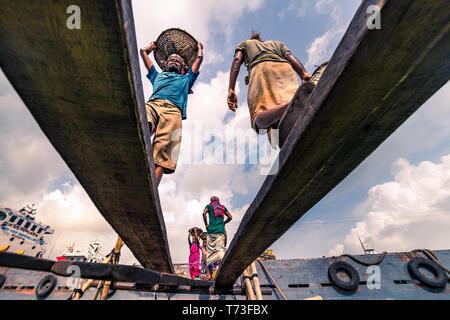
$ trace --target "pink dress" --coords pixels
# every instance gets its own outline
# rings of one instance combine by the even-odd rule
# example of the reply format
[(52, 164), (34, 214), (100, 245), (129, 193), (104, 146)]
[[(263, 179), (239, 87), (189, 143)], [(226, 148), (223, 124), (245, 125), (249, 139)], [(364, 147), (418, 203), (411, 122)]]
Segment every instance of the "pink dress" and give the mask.
[(199, 277), (200, 269), (201, 271), (200, 264), (200, 251), (197, 243), (193, 242), (190, 246), (189, 264), (189, 268), (191, 279), (193, 279)]

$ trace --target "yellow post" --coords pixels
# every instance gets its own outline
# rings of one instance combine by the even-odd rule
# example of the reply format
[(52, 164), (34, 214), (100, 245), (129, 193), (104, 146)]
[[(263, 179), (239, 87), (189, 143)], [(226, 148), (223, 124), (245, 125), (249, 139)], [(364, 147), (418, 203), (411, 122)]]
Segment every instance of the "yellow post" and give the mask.
[[(90, 279), (89, 280), (88, 279), (84, 285), (82, 285), (81, 290), (83, 294), (90, 286), (94, 280)], [(79, 300), (81, 297), (80, 293), (78, 291), (73, 298), (72, 300)], [(82, 279), (79, 280), (82, 281)]]
[[(111, 281), (105, 281), (103, 285), (103, 289), (101, 297), (101, 300), (106, 300), (107, 296), (109, 290), (111, 285)], [(114, 252), (115, 254), (119, 254), (122, 246), (123, 246), (124, 242), (123, 241), (119, 236), (118, 238), (115, 245)], [(116, 256), (112, 254), (109, 256), (112, 257), (110, 263), (115, 264), (119, 263), (118, 262), (115, 258)]]
[(255, 262), (251, 262), (253, 263), (250, 266), (251, 270), (251, 274), (253, 282), (255, 289), (256, 296), (257, 300), (263, 300), (261, 291), (259, 279), (257, 275), (257, 270), (255, 264)]
[(245, 281), (244, 279), (246, 290), (247, 300), (256, 300), (255, 297), (251, 283), (251, 282), (249, 278), (250, 276), (249, 267), (248, 267), (244, 270), (243, 274), (245, 278)]
[(103, 285), (104, 288), (104, 281), (99, 281), (98, 286), (97, 284), (96, 290), (92, 299), (92, 300), (96, 300), (100, 291), (100, 289)]

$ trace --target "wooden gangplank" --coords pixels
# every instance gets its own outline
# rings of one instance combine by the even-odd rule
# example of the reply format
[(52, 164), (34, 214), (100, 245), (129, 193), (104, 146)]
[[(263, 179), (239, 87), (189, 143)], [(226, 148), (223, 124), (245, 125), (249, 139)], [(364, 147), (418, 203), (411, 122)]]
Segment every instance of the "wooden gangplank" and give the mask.
[[(44, 133), (72, 171), (104, 218), (124, 241), (141, 264), (146, 268), (162, 272), (173, 273), (164, 220), (161, 211), (158, 192), (155, 181), (150, 135), (146, 120), (143, 91), (141, 81), (132, 9), (130, 0), (93, 1), (89, 0), (70, 1), (20, 0), (0, 0), (0, 66)], [(80, 8), (80, 29), (68, 29), (67, 20), (75, 12), (66, 9), (74, 3)], [(68, 25), (72, 26), (74, 21), (70, 20)]]
[[(215, 287), (231, 287), (245, 268), (278, 239), (313, 206), (347, 176), (432, 95), (450, 79), (450, 45), (448, 0), (417, 1), (413, 0), (391, 0), (387, 1), (365, 0), (357, 11), (318, 85), (312, 93), (308, 104), (301, 112), (279, 155), (279, 171), (274, 175), (268, 176), (243, 218), (240, 227), (231, 242), (215, 281)], [(381, 29), (367, 29), (368, 14), (366, 9), (371, 5), (378, 5), (381, 9)]]

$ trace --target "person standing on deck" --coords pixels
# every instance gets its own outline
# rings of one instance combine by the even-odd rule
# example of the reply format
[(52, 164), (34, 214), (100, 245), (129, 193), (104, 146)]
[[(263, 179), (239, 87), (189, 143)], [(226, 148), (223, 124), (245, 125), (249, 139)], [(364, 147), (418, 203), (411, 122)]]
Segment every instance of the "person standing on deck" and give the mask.
[[(207, 277), (211, 278), (210, 266), (214, 264), (218, 266), (225, 254), (226, 248), (226, 237), (225, 224), (229, 223), (233, 218), (225, 206), (221, 205), (218, 197), (214, 196), (210, 198), (210, 203), (205, 208), (203, 212), (203, 218), (207, 231), (207, 262), (206, 260)], [(225, 214), (228, 218), (224, 221)]]
[(206, 276), (207, 272), (207, 254), (208, 256), (207, 247), (207, 240), (205, 239), (203, 240), (202, 238), (201, 257), (201, 272), (202, 276)]
[(237, 101), (237, 96), (234, 90), (241, 65), (244, 61), (248, 71), (248, 103), (251, 121), (251, 126), (257, 131), (263, 129), (275, 129), (299, 86), (298, 80), (294, 70), (298, 73), (303, 83), (307, 82), (311, 77), (302, 64), (289, 50), (283, 42), (279, 41), (262, 41), (259, 33), (253, 32), (251, 38), (240, 43), (236, 49), (230, 72), (229, 85), (227, 101), (228, 106), (231, 111), (235, 112), (238, 106)]
[(157, 72), (150, 59), (149, 54), (156, 49), (156, 43), (152, 42), (150, 45), (140, 50), (141, 57), (148, 71), (147, 77), (153, 85), (153, 92), (149, 100), (146, 104), (146, 111), (149, 125), (150, 133), (155, 135), (153, 141), (153, 154), (155, 166), (155, 173), (158, 186), (163, 174), (171, 174), (175, 171), (179, 153), (181, 140), (181, 136), (182, 120), (186, 119), (186, 110), (188, 93), (191, 92), (191, 89), (199, 74), (199, 70), (203, 59), (202, 51), (203, 47), (201, 43), (197, 43), (197, 57), (193, 64), (191, 69), (188, 70), (184, 61), (179, 55), (173, 54), (168, 57), (167, 61), (162, 73)]
[[(188, 231), (188, 242), (190, 251), (189, 258), (189, 270), (191, 279), (194, 279), (199, 277), (200, 273), (200, 249), (199, 238), (197, 232), (197, 228), (193, 228)], [(191, 232), (193, 233), (192, 238), (192, 242), (191, 239)]]

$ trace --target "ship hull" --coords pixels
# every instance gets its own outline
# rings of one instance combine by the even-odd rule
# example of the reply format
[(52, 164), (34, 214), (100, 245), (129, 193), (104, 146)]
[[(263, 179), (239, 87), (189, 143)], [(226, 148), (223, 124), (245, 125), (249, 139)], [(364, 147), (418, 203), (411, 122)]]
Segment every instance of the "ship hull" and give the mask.
[[(409, 273), (407, 266), (412, 254), (404, 253), (388, 253), (380, 263), (370, 269), (366, 266), (347, 257), (339, 259), (347, 262), (357, 270), (360, 279), (358, 287), (353, 290), (344, 290), (333, 284), (328, 274), (328, 267), (337, 260), (333, 257), (310, 259), (292, 259), (263, 261), (266, 271), (261, 267), (260, 263), (256, 263), (257, 273), (261, 287), (267, 294), (263, 296), (263, 300), (280, 300), (284, 299), (274, 283), (280, 288), (285, 297), (289, 300), (315, 299), (336, 300), (450, 300), (450, 284), (448, 280), (444, 288), (433, 288), (425, 285)], [(64, 300), (69, 298), (73, 291), (74, 278), (55, 276), (57, 283), (51, 294), (45, 298), (38, 298), (36, 294), (36, 287), (41, 279), (50, 273), (10, 268), (0, 268), (0, 274), (5, 275), (6, 281), (0, 289), (0, 300)], [(134, 286), (126, 286), (122, 285), (107, 299), (114, 300), (245, 300), (246, 296), (242, 294), (230, 294), (210, 295), (206, 293), (151, 292), (151, 287), (142, 287), (138, 289)], [(433, 252), (444, 267), (450, 270), (450, 250), (438, 250)], [(81, 300), (92, 300), (95, 290), (94, 285), (82, 296)], [(188, 275), (187, 265), (179, 264), (174, 266), (179, 274)], [(362, 261), (374, 261), (379, 255), (355, 256)], [(235, 285), (240, 286), (242, 279), (238, 279)], [(379, 277), (374, 279), (378, 274), (374, 270), (378, 271)]]

